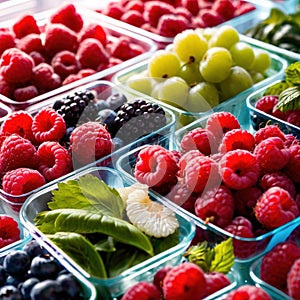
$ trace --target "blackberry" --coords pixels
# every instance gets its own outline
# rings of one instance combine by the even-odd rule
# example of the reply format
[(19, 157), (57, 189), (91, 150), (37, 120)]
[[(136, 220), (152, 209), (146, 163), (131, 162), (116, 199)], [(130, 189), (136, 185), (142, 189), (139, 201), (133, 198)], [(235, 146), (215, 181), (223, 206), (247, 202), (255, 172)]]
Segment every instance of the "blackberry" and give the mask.
[(127, 143), (132, 142), (161, 128), (166, 125), (166, 118), (164, 109), (158, 105), (141, 99), (137, 99), (132, 102), (129, 102), (122, 105), (118, 111), (114, 123), (112, 135), (116, 135)]

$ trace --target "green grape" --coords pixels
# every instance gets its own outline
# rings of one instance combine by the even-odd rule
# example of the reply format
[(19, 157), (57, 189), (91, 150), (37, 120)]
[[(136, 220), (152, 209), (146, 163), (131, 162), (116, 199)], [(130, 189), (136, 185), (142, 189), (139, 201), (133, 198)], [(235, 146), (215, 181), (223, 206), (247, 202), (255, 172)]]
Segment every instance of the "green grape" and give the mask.
[(151, 77), (149, 77), (148, 73), (139, 73), (132, 75), (126, 82), (127, 86), (139, 92), (147, 95), (151, 95), (152, 90), (153, 80)]
[(217, 29), (213, 34), (209, 40), (208, 42), (208, 46), (209, 48), (214, 47), (224, 47), (228, 49), (229, 50), (233, 44), (238, 43), (236, 42), (240, 41), (240, 37), (238, 32), (233, 26), (229, 25), (224, 25), (222, 26), (217, 28)]
[(199, 63), (197, 62), (190, 62), (181, 66), (181, 68), (178, 74), (178, 76), (184, 79), (188, 84), (188, 85), (192, 86), (204, 80), (200, 72), (199, 67)]
[(201, 82), (190, 89), (186, 106), (187, 106), (187, 110), (191, 112), (203, 112), (207, 111), (211, 109), (219, 104), (219, 94), (218, 90), (214, 84), (207, 82)]
[(224, 80), (229, 76), (230, 70), (232, 66), (232, 58), (230, 52), (226, 48), (220, 47), (213, 47), (208, 50), (201, 61), (199, 66), (201, 74), (205, 81), (216, 83), (220, 82)]
[(260, 49), (254, 48), (254, 55), (255, 55), (253, 63), (249, 66), (249, 70), (255, 71), (263, 73), (271, 66), (271, 58), (268, 52), (262, 49)]
[(152, 86), (152, 90), (150, 96), (154, 98), (159, 99), (159, 98), (158, 94), (160, 89), (161, 89), (162, 84), (164, 83), (165, 79), (161, 80), (154, 80)]
[(195, 32), (198, 34), (203, 37), (208, 41), (209, 41), (216, 31), (218, 29), (214, 27), (207, 27), (205, 28), (197, 28), (196, 27)]
[(233, 61), (235, 64), (244, 68), (247, 68), (253, 63), (254, 59), (254, 51), (252, 47), (248, 44), (244, 42), (240, 41), (232, 45), (231, 49), (230, 47), (230, 52), (232, 56)]
[(170, 104), (177, 107), (184, 108), (186, 103), (188, 94), (189, 88), (188, 84), (181, 78), (177, 76), (176, 76), (169, 78), (165, 79), (163, 83), (161, 85), (158, 91), (158, 99), (162, 101)]
[(226, 100), (249, 88), (253, 85), (253, 81), (251, 75), (243, 68), (239, 66), (233, 66), (230, 71), (230, 75), (223, 81), (220, 84), (220, 88), (222, 96), (222, 100)]
[(253, 71), (249, 71), (249, 73), (251, 76), (254, 84), (259, 82), (265, 79), (265, 76), (260, 72)]
[(208, 49), (207, 40), (203, 37), (202, 37), (193, 30), (192, 29), (188, 29), (176, 35), (173, 41), (174, 49), (175, 53), (177, 54), (181, 61), (185, 63), (189, 62), (200, 61), (204, 54), (207, 50)]
[(150, 76), (156, 78), (168, 78), (177, 75), (180, 69), (180, 61), (177, 55), (174, 53), (170, 51), (164, 50), (157, 50), (150, 59), (148, 63), (148, 71)]

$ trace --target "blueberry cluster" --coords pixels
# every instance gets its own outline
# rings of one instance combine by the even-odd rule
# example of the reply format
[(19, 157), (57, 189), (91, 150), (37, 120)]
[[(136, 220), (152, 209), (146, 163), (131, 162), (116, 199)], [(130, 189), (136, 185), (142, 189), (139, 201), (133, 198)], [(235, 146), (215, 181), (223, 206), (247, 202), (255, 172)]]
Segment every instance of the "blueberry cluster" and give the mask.
[(5, 256), (1, 258), (0, 271), (0, 299), (13, 300), (43, 300), (47, 299), (58, 300), (70, 300), (74, 299), (78, 300), (83, 299), (82, 287), (74, 275), (69, 272), (43, 248), (38, 243), (36, 240), (31, 240), (21, 249), (11, 251)]

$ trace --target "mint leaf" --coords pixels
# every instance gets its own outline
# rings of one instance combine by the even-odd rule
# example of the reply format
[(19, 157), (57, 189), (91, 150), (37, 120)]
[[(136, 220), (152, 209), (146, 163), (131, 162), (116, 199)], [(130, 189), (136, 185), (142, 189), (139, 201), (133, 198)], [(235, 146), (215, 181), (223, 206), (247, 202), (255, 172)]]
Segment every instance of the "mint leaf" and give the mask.
[(63, 251), (79, 265), (87, 272), (91, 275), (101, 278), (107, 278), (107, 273), (103, 261), (101, 257), (92, 244), (85, 238), (81, 235), (76, 233), (68, 232), (58, 232), (52, 235), (48, 235), (49, 239)]
[(288, 111), (289, 110), (295, 110), (300, 108), (300, 86), (294, 86), (285, 90), (279, 95), (278, 102), (275, 107), (274, 110), (278, 109), (284, 112)]
[(285, 70), (285, 75), (286, 81), (290, 86), (295, 85), (300, 85), (300, 60), (289, 65)]
[(52, 201), (48, 203), (48, 207), (52, 210), (64, 208), (68, 208), (89, 209), (93, 208), (94, 210), (106, 215), (122, 219), (123, 212), (125, 207), (124, 203), (116, 189), (109, 187), (106, 183), (95, 176), (90, 174), (82, 176), (77, 180), (69, 180), (64, 183), (58, 183), (58, 189), (52, 191), (53, 196)]

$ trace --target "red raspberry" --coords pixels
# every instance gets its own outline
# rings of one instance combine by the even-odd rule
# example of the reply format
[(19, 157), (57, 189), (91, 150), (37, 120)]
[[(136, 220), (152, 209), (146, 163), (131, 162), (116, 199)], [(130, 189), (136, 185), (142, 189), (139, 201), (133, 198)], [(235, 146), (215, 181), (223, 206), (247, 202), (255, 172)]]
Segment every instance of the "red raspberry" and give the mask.
[(286, 174), (296, 183), (300, 183), (300, 145), (298, 144), (294, 145), (293, 145), (288, 149), (289, 151), (289, 160), (284, 169), (285, 174)]
[(291, 124), (296, 125), (294, 126), (300, 127), (300, 109), (296, 109), (298, 110), (288, 111), (287, 113), (287, 117), (286, 121)]
[(150, 1), (145, 3), (144, 13), (144, 17), (147, 22), (153, 27), (157, 27), (160, 18), (164, 15), (173, 13), (174, 9), (172, 5), (165, 2), (159, 1)]
[(102, 12), (103, 14), (118, 20), (120, 20), (120, 19), (124, 12), (124, 9), (120, 3), (116, 2), (109, 2), (107, 6), (102, 10), (100, 10), (101, 14)]
[(197, 199), (195, 205), (195, 214), (205, 222), (209, 222), (218, 226), (224, 228), (230, 224), (233, 218), (234, 208), (234, 201), (233, 196), (231, 192), (226, 186), (221, 186), (218, 188), (208, 190), (199, 197)]
[(184, 17), (180, 15), (167, 14), (162, 16), (159, 20), (157, 27), (158, 34), (165, 37), (174, 37), (179, 33), (189, 28), (190, 25), (188, 20)]
[(218, 25), (224, 22), (224, 20), (222, 16), (216, 11), (208, 8), (209, 9), (204, 9), (200, 10), (198, 17), (199, 17), (203, 24), (204, 28), (209, 27), (213, 27)]
[(108, 63), (109, 59), (108, 53), (107, 52), (101, 42), (96, 39), (92, 38), (89, 38), (82, 41), (78, 49), (77, 54), (78, 61), (80, 62), (82, 68), (90, 68), (96, 70), (99, 65)]
[(32, 33), (33, 34), (29, 34), (24, 37), (17, 42), (17, 48), (26, 53), (29, 54), (34, 51), (41, 52), (41, 54), (44, 50), (44, 49), (40, 35)]
[(271, 249), (267, 254), (263, 256), (260, 268), (260, 276), (262, 280), (284, 292), (288, 291), (287, 290), (287, 277), (290, 270), (293, 264), (296, 260), (300, 258), (300, 249), (298, 245), (294, 242), (289, 240), (290, 241), (281, 242)]
[(256, 156), (250, 152), (246, 150), (241, 150), (237, 149), (226, 153), (221, 159), (220, 164), (220, 170), (222, 177), (224, 183), (229, 187), (236, 190), (244, 189), (252, 186), (256, 184), (260, 175), (259, 165), (257, 161)]
[(236, 16), (240, 16), (244, 14), (248, 13), (256, 9), (254, 5), (250, 3), (242, 1), (238, 1), (239, 4), (236, 9), (235, 14)]
[(268, 95), (260, 98), (255, 104), (255, 108), (264, 112), (267, 114), (272, 115), (273, 111), (273, 109), (278, 102), (278, 96), (272, 95)]
[(62, 85), (63, 86), (67, 85), (80, 79), (82, 78), (77, 74), (71, 74), (69, 75), (63, 80)]
[(66, 124), (62, 116), (56, 111), (52, 108), (44, 108), (38, 112), (34, 117), (32, 125), (32, 131), (37, 142), (40, 143), (47, 141), (57, 141), (61, 139), (64, 135), (66, 131)]
[(79, 32), (83, 26), (83, 20), (80, 14), (76, 11), (76, 7), (71, 3), (66, 3), (61, 6), (54, 12), (53, 12), (49, 18), (50, 23), (59, 23), (64, 25), (76, 32)]
[(255, 145), (255, 141), (254, 137), (249, 131), (241, 129), (234, 129), (227, 132), (226, 132), (219, 147), (219, 152), (224, 153), (234, 150), (238, 149), (242, 149), (246, 150), (251, 151), (254, 149)]
[(222, 18), (222, 19), (226, 21), (231, 19), (234, 18), (235, 14), (235, 7), (231, 0), (217, 0), (213, 3), (212, 8), (212, 9), (218, 13)]
[(77, 51), (78, 45), (77, 34), (73, 31), (67, 27), (62, 24), (51, 24), (46, 27), (45, 34), (45, 40), (44, 45), (45, 49), (50, 56), (52, 56), (59, 52), (63, 50), (68, 50), (75, 53)]
[(102, 43), (103, 46), (106, 46), (107, 42), (107, 36), (106, 32), (100, 24), (94, 23), (89, 23), (84, 26), (79, 35), (79, 41), (81, 42), (85, 39), (90, 38), (94, 38), (98, 40)]
[(190, 150), (182, 155), (179, 159), (178, 163), (179, 169), (179, 176), (183, 176), (185, 172), (185, 169), (187, 165), (189, 162), (190, 161), (195, 158), (198, 158), (204, 155), (198, 150)]
[(282, 169), (288, 162), (290, 158), (290, 154), (289, 150), (285, 148), (283, 140), (278, 137), (271, 137), (257, 144), (253, 152), (259, 164), (260, 168), (263, 173), (270, 172), (278, 171)]
[(3, 142), (1, 147), (0, 158), (0, 170), (1, 178), (7, 171), (23, 167), (35, 168), (37, 164), (36, 150), (32, 143), (28, 140), (16, 134), (12, 134), (6, 138)]
[(23, 83), (31, 79), (33, 66), (34, 66), (34, 61), (29, 55), (22, 51), (16, 48), (11, 48), (4, 51), (1, 57), (0, 62), (0, 73), (7, 82), (12, 83)]
[(255, 208), (255, 214), (258, 220), (265, 228), (269, 229), (273, 229), (283, 225), (293, 220), (299, 215), (299, 211), (297, 205), (295, 201), (287, 191), (279, 187), (272, 187), (265, 191), (262, 195), (257, 202)]
[(31, 15), (27, 14), (20, 17), (13, 25), (13, 27), (12, 27), (15, 34), (18, 39), (22, 38), (27, 35), (32, 33), (39, 34), (40, 34), (40, 30), (37, 24), (36, 20), (33, 15)]
[(136, 284), (127, 290), (125, 294), (122, 296), (121, 300), (160, 300), (161, 298), (161, 293), (157, 287), (152, 283), (151, 283), (143, 281)]
[(300, 258), (299, 258), (297, 259), (296, 259), (291, 267), (287, 276), (287, 285), (288, 295), (292, 297), (293, 299), (298, 300), (300, 299)]
[(126, 7), (126, 11), (131, 10), (133, 10), (138, 11), (142, 13), (144, 10), (144, 2), (140, 0), (132, 0), (127, 3), (125, 9)]
[(185, 8), (193, 14), (191, 15), (197, 16), (198, 12), (199, 14), (200, 8), (198, 0), (181, 0), (181, 5)]
[(16, 44), (15, 41), (15, 37), (13, 33), (9, 30), (2, 28), (0, 28), (0, 57), (5, 50), (10, 48), (14, 48)]
[(105, 126), (99, 123), (95, 122), (88, 122), (83, 124), (76, 128), (72, 133), (70, 137), (70, 149), (73, 157), (81, 164), (87, 164), (99, 159), (108, 155), (112, 152), (114, 147), (112, 139), (110, 134), (107, 130)]
[(5, 119), (1, 125), (1, 134), (8, 135), (15, 133), (24, 138), (30, 140), (34, 145), (35, 141), (31, 127), (33, 122), (33, 118), (30, 113), (21, 110), (19, 111), (14, 112)]
[(246, 285), (241, 286), (234, 290), (233, 290), (227, 294), (224, 298), (224, 300), (233, 300), (237, 299), (250, 300), (272, 300), (271, 296), (263, 289), (259, 287), (246, 284)]
[(14, 100), (18, 102), (24, 102), (36, 97), (40, 94), (39, 93), (37, 89), (34, 85), (30, 85), (25, 87), (15, 89), (14, 92)]
[(58, 52), (51, 60), (51, 65), (55, 73), (56, 73), (62, 78), (60, 79), (65, 79), (68, 75), (72, 74), (76, 74), (79, 70), (79, 62), (78, 62), (75, 54), (74, 53), (67, 50), (66, 50)]
[(17, 241), (21, 239), (19, 226), (18, 224), (14, 218), (8, 215), (1, 215), (0, 218), (0, 249)]
[(172, 153), (166, 149), (158, 145), (150, 145), (145, 148), (141, 150), (138, 154), (134, 172), (135, 178), (141, 183), (146, 184), (150, 187), (154, 187), (159, 186), (166, 185), (174, 182), (178, 168), (177, 164), (176, 159)]
[(231, 283), (227, 276), (225, 274), (218, 272), (208, 272), (210, 273), (205, 273), (206, 289), (205, 297), (206, 297), (224, 288), (230, 284)]
[(13, 96), (14, 88), (15, 88), (13, 84), (9, 83), (0, 75), (0, 94), (6, 97), (11, 99)]
[(285, 137), (284, 144), (286, 148), (288, 148), (294, 145), (300, 145), (300, 144), (297, 138), (292, 134), (286, 134)]
[(199, 127), (192, 130), (185, 134), (182, 138), (180, 144), (181, 150), (184, 152), (195, 149), (199, 150), (202, 154), (206, 155), (210, 155), (212, 153), (216, 152), (217, 147), (215, 142), (214, 137), (210, 132), (205, 129)]
[(184, 7), (176, 7), (175, 9), (175, 13), (176, 15), (180, 15), (184, 17), (188, 20), (191, 20), (192, 21), (193, 16), (191, 12), (187, 9)]
[(278, 172), (268, 173), (264, 174), (262, 178), (260, 180), (259, 184), (264, 190), (268, 190), (269, 188), (277, 186), (282, 188), (289, 192), (290, 195), (294, 198), (296, 194), (296, 191), (295, 186), (293, 182), (285, 173), (277, 171)]
[(240, 125), (238, 120), (234, 115), (229, 112), (216, 112), (208, 117), (206, 124), (206, 128), (215, 138), (217, 142), (221, 141), (222, 138), (225, 133), (231, 130), (240, 128)]
[(261, 128), (254, 134), (254, 136), (256, 144), (258, 144), (263, 141), (270, 137), (278, 137), (282, 139), (284, 142), (285, 138), (285, 135), (278, 126), (274, 125), (268, 125), (268, 126)]
[(133, 26), (140, 27), (145, 23), (145, 20), (142, 13), (138, 11), (134, 10), (131, 10), (127, 11), (122, 15), (121, 20), (122, 21)]
[[(36, 170), (28, 168), (19, 168), (10, 171), (5, 174), (2, 180), (2, 187), (4, 192), (15, 196), (22, 195), (30, 192), (44, 185), (46, 182), (45, 178)], [(22, 198), (18, 198), (17, 202), (25, 199)], [(17, 198), (12, 198), (15, 199)]]
[(184, 173), (180, 175), (183, 179), (188, 189), (192, 192), (201, 192), (206, 189), (218, 186), (221, 182), (218, 165), (214, 160), (209, 157), (203, 156), (199, 156), (187, 163)]
[(166, 275), (172, 268), (173, 267), (167, 266), (164, 267), (159, 269), (155, 274), (153, 278), (153, 283), (162, 293), (163, 281)]
[(163, 294), (165, 300), (181, 300), (200, 299), (204, 296), (206, 284), (205, 279), (204, 273), (202, 269), (194, 263), (186, 262), (172, 268), (167, 274), (164, 279), (163, 284)]
[(33, 51), (28, 54), (31, 56), (34, 61), (34, 65), (36, 66), (41, 63), (44, 63), (46, 61), (45, 58), (41, 53), (36, 51)]
[(62, 146), (57, 142), (44, 142), (38, 147), (37, 154), (39, 161), (39, 165), (38, 169), (40, 173), (44, 176), (47, 181), (50, 181), (58, 178), (71, 172), (73, 167), (72, 166), (72, 159), (68, 151)]
[(124, 61), (128, 60), (141, 54), (144, 52), (144, 49), (138, 45), (131, 43), (128, 37), (123, 36), (116, 40), (111, 46), (111, 51), (110, 51), (112, 56), (121, 60)]

